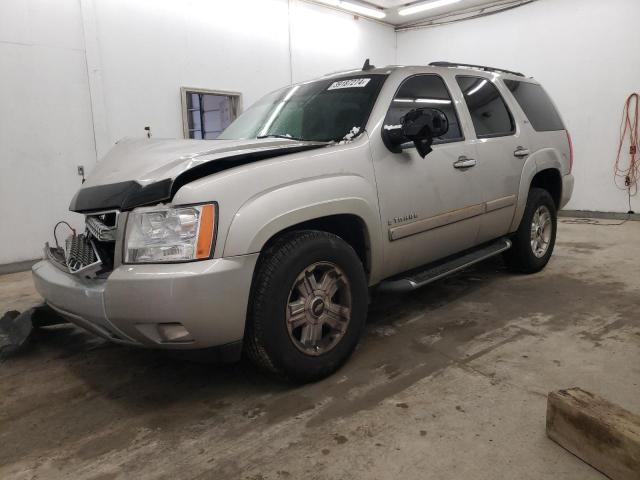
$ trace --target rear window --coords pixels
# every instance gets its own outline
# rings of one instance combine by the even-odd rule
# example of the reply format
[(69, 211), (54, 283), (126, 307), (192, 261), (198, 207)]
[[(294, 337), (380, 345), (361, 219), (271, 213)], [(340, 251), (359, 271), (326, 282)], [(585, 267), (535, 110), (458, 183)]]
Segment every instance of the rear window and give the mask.
[(466, 103), (478, 138), (488, 138), (512, 135), (515, 131), (515, 125), (511, 114), (501, 95), (495, 86), (487, 79), (482, 77), (468, 76), (457, 76), (456, 79), (462, 91)]
[(565, 130), (564, 125), (550, 98), (541, 86), (536, 84), (512, 80), (505, 80), (504, 83), (511, 92), (526, 115), (531, 124), (536, 131), (550, 131)]

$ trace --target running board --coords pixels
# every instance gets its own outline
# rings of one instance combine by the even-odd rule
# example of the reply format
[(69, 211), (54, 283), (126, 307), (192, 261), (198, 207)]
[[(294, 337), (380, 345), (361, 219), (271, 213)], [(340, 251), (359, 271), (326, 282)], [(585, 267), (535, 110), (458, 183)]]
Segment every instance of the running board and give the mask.
[(512, 243), (509, 239), (503, 238), (462, 254), (433, 263), (427, 265), (421, 269), (417, 269), (401, 274), (395, 276), (382, 282), (377, 289), (380, 291), (393, 292), (404, 292), (414, 290), (489, 258), (499, 254), (507, 250), (511, 247)]

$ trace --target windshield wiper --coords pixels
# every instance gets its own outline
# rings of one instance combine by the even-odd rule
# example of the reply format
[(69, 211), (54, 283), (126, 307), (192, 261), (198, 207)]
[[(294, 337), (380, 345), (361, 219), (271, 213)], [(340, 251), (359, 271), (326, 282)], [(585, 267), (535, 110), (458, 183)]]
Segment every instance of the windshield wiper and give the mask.
[(256, 139), (275, 138), (279, 138), (291, 140), (296, 141), (308, 142), (329, 144), (337, 141), (332, 139), (330, 140), (316, 140), (306, 139), (279, 134), (270, 134), (266, 135), (257, 136)]
[(271, 134), (267, 135), (263, 135), (255, 137), (258, 139), (271, 138), (279, 138), (292, 140), (297, 141), (308, 141), (306, 140), (301, 138), (293, 137), (288, 135), (280, 134)]

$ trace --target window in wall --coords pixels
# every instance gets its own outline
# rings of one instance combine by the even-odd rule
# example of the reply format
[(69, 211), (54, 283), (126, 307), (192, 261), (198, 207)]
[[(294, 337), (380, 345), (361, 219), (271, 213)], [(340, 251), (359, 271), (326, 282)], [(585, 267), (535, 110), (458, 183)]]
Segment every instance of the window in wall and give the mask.
[(214, 139), (239, 115), (240, 101), (240, 93), (187, 88), (182, 88), (183, 129), (185, 138), (200, 139)]
[(515, 131), (515, 126), (512, 115), (502, 97), (494, 84), (489, 80), (483, 77), (465, 76), (457, 76), (456, 79), (464, 96), (478, 138), (486, 138), (512, 135)]
[(533, 83), (510, 80), (505, 80), (505, 84), (511, 92), (524, 112), (533, 127), (537, 131), (551, 131), (564, 130), (564, 125), (557, 111), (550, 98), (541, 86)]
[(384, 125), (399, 125), (403, 116), (411, 110), (418, 108), (434, 108), (440, 110), (446, 115), (449, 122), (449, 131), (441, 137), (434, 139), (434, 144), (458, 141), (463, 140), (463, 136), (453, 102), (443, 79), (437, 75), (429, 74), (427, 75), (418, 75), (408, 78), (400, 87), (393, 100), (385, 119)]

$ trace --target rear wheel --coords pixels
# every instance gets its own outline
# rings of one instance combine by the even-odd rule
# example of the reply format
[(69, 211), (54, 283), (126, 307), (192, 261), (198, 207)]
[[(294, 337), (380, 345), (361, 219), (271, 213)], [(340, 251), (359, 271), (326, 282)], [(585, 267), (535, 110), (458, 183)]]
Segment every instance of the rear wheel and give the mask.
[(507, 265), (510, 270), (523, 273), (534, 273), (543, 269), (551, 257), (555, 243), (557, 224), (557, 215), (555, 203), (548, 191), (538, 188), (532, 188), (529, 193), (526, 207), (519, 228), (512, 238), (513, 244), (512, 248), (507, 251), (504, 256)]
[(285, 234), (263, 252), (254, 276), (245, 342), (247, 353), (254, 363), (263, 369), (297, 381), (305, 382), (320, 379), (332, 373), (346, 361), (358, 343), (366, 318), (368, 289), (362, 263), (353, 248), (337, 236), (321, 231), (302, 231)]

